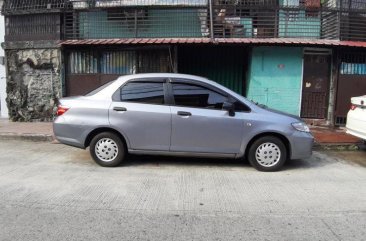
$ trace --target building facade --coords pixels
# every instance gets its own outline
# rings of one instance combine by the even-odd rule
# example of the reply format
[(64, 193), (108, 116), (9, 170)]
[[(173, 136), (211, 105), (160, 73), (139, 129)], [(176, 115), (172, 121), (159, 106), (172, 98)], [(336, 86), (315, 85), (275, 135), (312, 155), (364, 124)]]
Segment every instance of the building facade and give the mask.
[(334, 125), (344, 125), (351, 96), (366, 94), (366, 2), (361, 0), (81, 0), (6, 0), (2, 12), (5, 17), (5, 45), (7, 64), (7, 100), (10, 118), (16, 121), (51, 120), (55, 103), (59, 97), (84, 94), (97, 87), (122, 75), (149, 72), (177, 72), (204, 76), (220, 83), (256, 102), (308, 119), (313, 122)]

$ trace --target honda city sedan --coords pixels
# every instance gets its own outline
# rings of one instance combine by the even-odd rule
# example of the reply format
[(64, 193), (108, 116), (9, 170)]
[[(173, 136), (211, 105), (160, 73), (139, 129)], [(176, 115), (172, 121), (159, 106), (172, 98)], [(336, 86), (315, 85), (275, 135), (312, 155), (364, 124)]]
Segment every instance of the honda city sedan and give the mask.
[(81, 148), (90, 147), (90, 154), (99, 165), (107, 167), (114, 167), (120, 165), (125, 159), (127, 154), (170, 155), (181, 156), (225, 158), (240, 158), (249, 160), (250, 164), (258, 170), (263, 171), (278, 171), (288, 159), (299, 159), (311, 157), (313, 138), (308, 127), (300, 118), (258, 105), (217, 83), (201, 77), (189, 75), (168, 74), (140, 74), (123, 76), (109, 83), (84, 96), (60, 98), (57, 113), (58, 117), (54, 121), (54, 134), (61, 143)]

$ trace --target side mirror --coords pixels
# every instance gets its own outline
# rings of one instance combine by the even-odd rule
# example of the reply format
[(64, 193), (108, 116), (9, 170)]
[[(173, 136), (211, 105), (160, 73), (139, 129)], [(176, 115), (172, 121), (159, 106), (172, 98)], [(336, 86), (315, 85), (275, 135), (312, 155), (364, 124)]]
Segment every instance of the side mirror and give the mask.
[(230, 102), (224, 102), (223, 105), (222, 109), (227, 111), (229, 112), (229, 116), (233, 116), (231, 117), (235, 116), (235, 111), (234, 104)]

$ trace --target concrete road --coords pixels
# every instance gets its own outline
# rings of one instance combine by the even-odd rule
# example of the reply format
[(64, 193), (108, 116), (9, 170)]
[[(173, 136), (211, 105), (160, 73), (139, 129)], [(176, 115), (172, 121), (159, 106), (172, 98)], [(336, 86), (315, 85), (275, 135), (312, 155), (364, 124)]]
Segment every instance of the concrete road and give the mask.
[[(16, 141), (0, 141), (0, 240), (185, 240), (362, 240), (366, 239), (366, 168), (353, 162), (349, 162), (336, 155), (315, 152), (311, 159), (288, 162), (283, 171), (275, 173), (262, 173), (255, 170), (245, 163), (231, 160), (210, 160), (152, 157), (133, 157), (123, 166), (116, 168), (101, 168), (90, 159), (89, 152), (58, 144), (37, 143)], [(356, 155), (365, 155), (364, 151)]]

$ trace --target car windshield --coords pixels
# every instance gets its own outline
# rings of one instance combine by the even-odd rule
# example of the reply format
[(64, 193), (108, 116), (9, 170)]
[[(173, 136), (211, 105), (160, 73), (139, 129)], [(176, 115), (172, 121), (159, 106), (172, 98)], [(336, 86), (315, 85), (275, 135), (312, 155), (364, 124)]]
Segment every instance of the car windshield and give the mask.
[(114, 82), (116, 80), (112, 81), (111, 81), (105, 84), (90, 92), (85, 95), (86, 96), (91, 96), (97, 93), (105, 88)]

